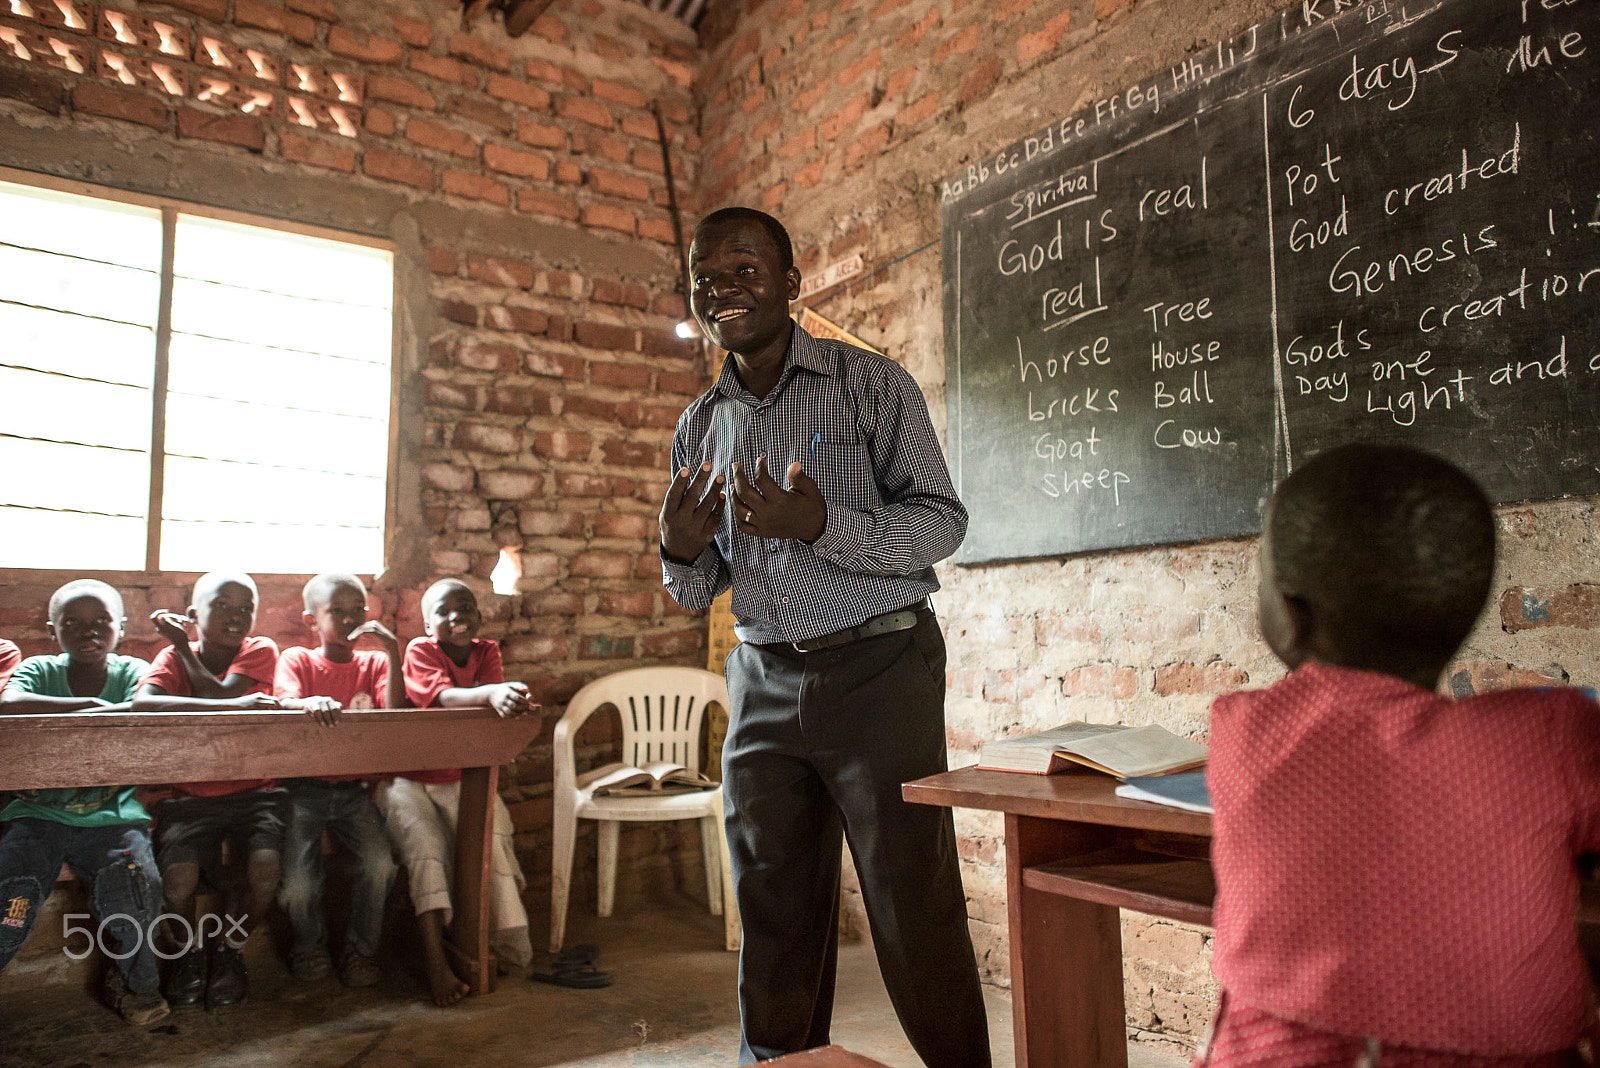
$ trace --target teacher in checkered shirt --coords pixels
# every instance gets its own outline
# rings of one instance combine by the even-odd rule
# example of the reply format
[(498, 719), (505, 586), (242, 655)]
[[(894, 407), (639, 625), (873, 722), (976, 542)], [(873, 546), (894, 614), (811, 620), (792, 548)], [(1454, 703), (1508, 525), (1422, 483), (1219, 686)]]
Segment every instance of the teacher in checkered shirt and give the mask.
[(749, 208), (727, 208), (703, 219), (690, 245), (691, 309), (708, 339), (730, 353), (715, 384), (683, 413), (673, 439), (671, 483), (659, 517), (665, 586), (682, 607), (699, 611), (730, 586), (740, 645), (727, 660), (731, 722), (723, 753), (726, 818), (735, 894), (745, 932), (740, 959), (741, 1065), (828, 1043), (836, 968), (842, 838), (851, 848), (881, 969), (893, 1006), (914, 1048), (930, 1068), (985, 1068), (990, 1062), (985, 1011), (970, 940), (950, 810), (903, 802), (899, 784), (946, 769), (943, 713), (945, 646), (927, 596), (940, 587), (932, 566), (955, 551), (965, 534), (968, 515), (955, 493), (919, 388), (907, 372), (886, 358), (837, 341), (815, 339), (790, 321), (788, 308), (801, 286), (788, 235), (777, 219)]

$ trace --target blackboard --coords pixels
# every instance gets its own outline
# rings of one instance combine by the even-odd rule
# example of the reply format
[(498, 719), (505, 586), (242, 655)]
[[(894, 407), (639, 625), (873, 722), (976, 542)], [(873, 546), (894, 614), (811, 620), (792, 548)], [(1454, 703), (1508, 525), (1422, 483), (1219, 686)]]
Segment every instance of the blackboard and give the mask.
[(940, 184), (950, 466), (972, 520), (958, 563), (1234, 536), (1259, 531), (1261, 507), (1276, 481), (1317, 451), (1349, 439), (1411, 444), (1455, 459), (1500, 502), (1600, 492), (1600, 23), (1598, 0), (1446, 0), (1430, 3), (1308, 1), (963, 168)]

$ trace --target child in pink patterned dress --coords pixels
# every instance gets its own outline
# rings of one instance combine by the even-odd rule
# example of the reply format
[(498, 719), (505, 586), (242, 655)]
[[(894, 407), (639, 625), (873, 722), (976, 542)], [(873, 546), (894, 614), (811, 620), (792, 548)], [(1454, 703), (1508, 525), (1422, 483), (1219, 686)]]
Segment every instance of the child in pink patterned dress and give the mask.
[(1578, 689), (1516, 690), (1453, 700), (1434, 692), (1441, 674), (1475, 624), (1493, 580), (1495, 527), (1489, 503), (1469, 477), (1440, 459), (1401, 446), (1349, 445), (1322, 453), (1283, 481), (1272, 499), (1260, 545), (1262, 636), (1291, 673), (1267, 689), (1227, 695), (1213, 705), (1208, 778), (1215, 813), (1212, 857), (1217, 880), (1213, 969), (1225, 990), (1204, 1060), (1215, 1066), (1377, 1065), (1500, 1068), (1570, 1064), (1581, 1033), (1595, 1018), (1588, 972), (1576, 938), (1577, 854), (1600, 849), (1600, 709)]

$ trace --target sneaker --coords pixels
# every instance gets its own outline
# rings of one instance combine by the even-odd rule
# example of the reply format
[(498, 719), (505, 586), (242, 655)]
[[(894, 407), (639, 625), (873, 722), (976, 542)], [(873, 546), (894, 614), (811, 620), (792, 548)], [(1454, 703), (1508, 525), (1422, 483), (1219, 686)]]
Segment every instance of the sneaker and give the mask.
[(382, 979), (382, 972), (373, 959), (356, 950), (352, 949), (345, 954), (341, 971), (341, 980), (348, 987), (365, 987), (377, 984)]
[(159, 992), (136, 992), (129, 990), (123, 976), (113, 967), (107, 973), (104, 984), (107, 1001), (130, 1026), (143, 1027), (158, 1023), (170, 1016), (170, 1008)]
[(207, 985), (206, 955), (202, 949), (193, 949), (179, 957), (173, 966), (164, 989), (165, 997), (171, 1007), (179, 1008), (197, 1005), (205, 999)]
[(309, 982), (323, 979), (332, 974), (332, 960), (325, 947), (312, 950), (297, 952), (292, 956), (291, 973), (296, 980), (303, 982)]
[(140, 993), (131, 991), (120, 998), (116, 1007), (124, 1020), (131, 1026), (144, 1027), (158, 1023), (170, 1016), (170, 1009), (164, 998), (157, 992)]
[(247, 996), (247, 974), (240, 950), (222, 943), (213, 950), (210, 962), (209, 977), (205, 991), (205, 1003), (208, 1011), (215, 1012), (239, 1005)]

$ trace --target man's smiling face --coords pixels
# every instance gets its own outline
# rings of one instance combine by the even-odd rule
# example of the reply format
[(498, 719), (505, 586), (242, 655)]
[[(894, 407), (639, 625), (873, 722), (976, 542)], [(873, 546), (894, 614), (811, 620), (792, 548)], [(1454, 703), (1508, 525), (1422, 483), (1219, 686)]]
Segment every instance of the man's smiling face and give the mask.
[(800, 276), (795, 266), (785, 267), (781, 253), (766, 229), (755, 220), (735, 219), (698, 228), (690, 249), (691, 309), (707, 338), (719, 347), (741, 355), (753, 355), (781, 340), (786, 345), (789, 327), (788, 303), (798, 296)]

